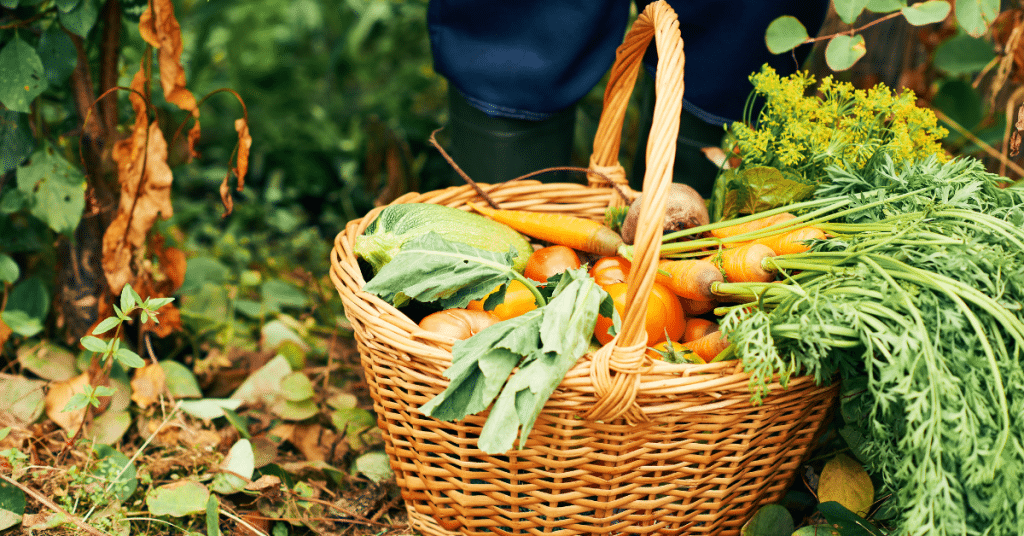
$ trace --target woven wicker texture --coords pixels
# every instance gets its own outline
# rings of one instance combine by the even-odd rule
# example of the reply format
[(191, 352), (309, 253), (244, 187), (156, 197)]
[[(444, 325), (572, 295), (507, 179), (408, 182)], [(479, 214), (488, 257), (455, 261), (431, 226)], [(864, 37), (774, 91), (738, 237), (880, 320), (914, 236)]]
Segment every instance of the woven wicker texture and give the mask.
[[(682, 96), (683, 54), (675, 14), (661, 1), (646, 7), (620, 47), (605, 97), (605, 105), (591, 161), (594, 168), (614, 175), (624, 112), (644, 51), (653, 37), (659, 50), (658, 95), (643, 191), (645, 195), (622, 330), (615, 340), (576, 363), (547, 403), (523, 449), (490, 456), (474, 447), (488, 414), (473, 415), (460, 422), (443, 422), (423, 415), (418, 408), (445, 389), (452, 340), (420, 329), (410, 318), (379, 298), (361, 291), (365, 281), (353, 251), (354, 242), (376, 215), (376, 211), (349, 223), (336, 238), (331, 260), (331, 275), (351, 322), (387, 451), (414, 528), (427, 536), (488, 535), (696, 534), (735, 535), (757, 507), (780, 498), (797, 473), (836, 397), (836, 387), (818, 387), (807, 377), (792, 378), (785, 390), (777, 384), (761, 406), (750, 405), (749, 378), (734, 361), (704, 365), (669, 364), (644, 357), (647, 296), (655, 275), (662, 218), (649, 215), (663, 213), (669, 185)], [(631, 200), (636, 194), (623, 184), (612, 190), (607, 181), (593, 176), (588, 186), (527, 181), (481, 186), (501, 208), (570, 214), (602, 221), (606, 207)], [(394, 203), (436, 203), (463, 209), (480, 198), (469, 185), (402, 197)]]

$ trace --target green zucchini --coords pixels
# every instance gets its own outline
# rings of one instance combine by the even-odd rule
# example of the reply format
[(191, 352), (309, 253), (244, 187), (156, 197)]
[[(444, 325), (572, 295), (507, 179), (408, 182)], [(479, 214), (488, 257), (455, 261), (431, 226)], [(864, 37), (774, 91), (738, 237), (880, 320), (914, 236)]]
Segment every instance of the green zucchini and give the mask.
[(513, 247), (517, 253), (512, 267), (517, 271), (522, 272), (533, 249), (530, 243), (523, 235), (506, 225), (477, 214), (441, 205), (425, 203), (407, 203), (391, 205), (382, 210), (361, 236), (357, 237), (354, 247), (355, 254), (369, 262), (375, 274), (394, 256), (405, 242), (432, 231), (448, 240), (499, 253), (507, 252)]

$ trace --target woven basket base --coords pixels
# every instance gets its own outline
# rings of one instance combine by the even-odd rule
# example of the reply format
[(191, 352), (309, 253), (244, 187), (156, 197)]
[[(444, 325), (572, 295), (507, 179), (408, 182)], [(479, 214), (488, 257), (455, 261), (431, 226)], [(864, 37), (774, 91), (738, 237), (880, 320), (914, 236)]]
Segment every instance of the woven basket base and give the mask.
[(415, 509), (412, 505), (407, 504), (406, 508), (410, 525), (414, 529), (424, 536), (460, 536), (459, 533), (447, 531), (440, 527), (437, 523), (431, 516), (419, 513)]

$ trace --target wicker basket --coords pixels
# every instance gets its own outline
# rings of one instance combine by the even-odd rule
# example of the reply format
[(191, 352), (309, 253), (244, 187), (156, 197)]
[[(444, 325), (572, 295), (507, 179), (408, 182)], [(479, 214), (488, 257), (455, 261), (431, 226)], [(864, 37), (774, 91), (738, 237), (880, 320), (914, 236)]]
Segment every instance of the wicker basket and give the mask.
[[(661, 217), (669, 187), (682, 98), (682, 45), (674, 12), (661, 1), (647, 6), (628, 34), (613, 67), (590, 166), (620, 183), (613, 189), (596, 175), (589, 185), (518, 182), (482, 186), (500, 207), (539, 212), (559, 212), (601, 220), (607, 207), (633, 198), (616, 159), (626, 105), (646, 46), (655, 37), (659, 53), (656, 108), (650, 139), (642, 209), (622, 331), (615, 340), (577, 363), (550, 398), (522, 450), (489, 456), (475, 447), (487, 413), (448, 423), (424, 416), (418, 409), (448, 385), (442, 373), (451, 363), (451, 340), (422, 330), (400, 310), (361, 290), (365, 282), (353, 251), (353, 243), (377, 213), (350, 222), (336, 238), (330, 272), (353, 328), (387, 452), (414, 528), (427, 535), (449, 535), (736, 534), (758, 506), (778, 500), (791, 483), (835, 400), (836, 387), (819, 387), (808, 377), (792, 378), (786, 389), (776, 384), (761, 406), (751, 406), (748, 377), (735, 361), (703, 365), (672, 364), (646, 359), (643, 323), (661, 237)], [(467, 210), (466, 202), (481, 199), (469, 185), (420, 194), (407, 194), (394, 203), (434, 203)]]

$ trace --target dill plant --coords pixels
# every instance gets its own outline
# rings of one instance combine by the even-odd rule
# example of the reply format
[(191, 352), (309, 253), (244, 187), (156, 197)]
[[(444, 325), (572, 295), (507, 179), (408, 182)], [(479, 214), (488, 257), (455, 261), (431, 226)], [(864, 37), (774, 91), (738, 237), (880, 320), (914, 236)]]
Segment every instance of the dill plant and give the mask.
[[(941, 162), (946, 159), (939, 142), (947, 133), (931, 110), (917, 106), (915, 94), (909, 88), (897, 94), (882, 83), (868, 89), (855, 89), (852, 84), (835, 80), (831, 75), (823, 78), (814, 90), (815, 78), (804, 70), (782, 78), (768, 65), (750, 77), (754, 89), (747, 103), (743, 122), (734, 123), (731, 128), (741, 159), (741, 169), (768, 166), (794, 173), (811, 182), (818, 183), (827, 176), (824, 170), (830, 166), (859, 169), (880, 150), (885, 150), (895, 162), (924, 159), (935, 154)], [(764, 103), (755, 117), (753, 109), (758, 97), (763, 98)]]

